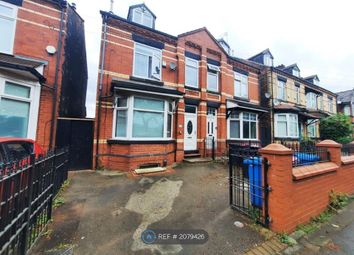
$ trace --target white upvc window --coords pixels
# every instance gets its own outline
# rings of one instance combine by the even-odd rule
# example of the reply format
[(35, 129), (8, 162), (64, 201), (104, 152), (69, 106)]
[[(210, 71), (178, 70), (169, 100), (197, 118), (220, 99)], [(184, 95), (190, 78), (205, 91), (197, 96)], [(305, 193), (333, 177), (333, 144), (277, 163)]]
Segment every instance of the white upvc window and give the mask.
[(17, 11), (17, 7), (11, 4), (6, 3), (2, 1), (0, 1), (0, 33), (1, 37), (0, 42), (0, 52), (2, 53), (11, 54), (12, 56), (13, 52), (14, 41), (15, 35), (16, 25)]
[(16, 80), (0, 77), (0, 137), (15, 137), (36, 139), (36, 135), (38, 115), (40, 92), (40, 85), (37, 83), (28, 82), (28, 83), (21, 80)]
[(239, 112), (233, 111), (235, 112), (232, 112), (228, 120), (228, 139), (247, 140), (257, 140), (258, 138), (258, 115), (254, 113), (243, 112)]
[(185, 70), (186, 68), (185, 75), (185, 82), (186, 86), (189, 86), (194, 88), (198, 88), (199, 86), (199, 62), (200, 61), (189, 58), (186, 58), (186, 65)]
[(319, 137), (318, 136), (318, 133), (317, 126), (315, 121), (311, 119), (310, 119), (308, 120), (307, 121), (307, 133), (308, 137), (315, 138)]
[(328, 111), (331, 113), (333, 113), (333, 98), (329, 97), (328, 98)]
[(269, 66), (273, 66), (273, 61), (270, 54), (265, 54), (263, 57), (264, 65)]
[(215, 92), (218, 92), (219, 88), (218, 87), (219, 80), (219, 76), (220, 68), (219, 67), (214, 65), (208, 64), (207, 83), (207, 90)]
[(246, 98), (248, 98), (248, 76), (237, 72), (235, 72), (234, 75), (234, 87), (235, 93), (233, 94), (237, 97)]
[(300, 86), (295, 86), (295, 98), (294, 98), (296, 103), (299, 104), (301, 103), (300, 99), (301, 101)]
[(297, 138), (299, 137), (298, 126), (298, 116), (297, 114), (287, 113), (278, 113), (280, 114), (275, 114), (275, 136), (281, 138)]
[(343, 109), (344, 114), (348, 116), (352, 115), (351, 114), (350, 109), (350, 105), (345, 105)]
[(317, 101), (318, 105), (318, 109), (321, 110), (323, 110), (323, 96), (318, 96)]
[(306, 94), (306, 105), (308, 109), (317, 109), (317, 94), (312, 92), (310, 92)]
[(138, 43), (135, 43), (134, 61), (134, 65), (133, 70), (134, 76), (150, 79), (161, 80), (161, 70), (162, 50)]
[(117, 96), (114, 109), (113, 131), (112, 135), (114, 139), (131, 140), (166, 140), (172, 138), (173, 106), (173, 103), (169, 101), (161, 99), (149, 98), (138, 96)]
[(293, 70), (292, 68), (292, 74), (297, 77), (300, 77), (300, 71), (294, 68)]
[(151, 14), (151, 13), (144, 9), (140, 8), (136, 8), (133, 13), (133, 22), (152, 28), (153, 28), (153, 17)]
[(284, 100), (286, 100), (286, 82), (282, 81), (283, 80), (278, 80), (278, 86), (277, 95), (277, 99)]

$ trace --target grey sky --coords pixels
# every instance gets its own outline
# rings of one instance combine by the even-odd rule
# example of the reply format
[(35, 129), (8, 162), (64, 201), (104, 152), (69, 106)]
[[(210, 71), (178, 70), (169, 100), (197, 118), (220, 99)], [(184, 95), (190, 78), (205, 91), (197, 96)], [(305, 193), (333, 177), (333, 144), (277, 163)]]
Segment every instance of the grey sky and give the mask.
[[(238, 57), (247, 58), (269, 47), (275, 59), (275, 65), (283, 64), (288, 65), (297, 63), (303, 77), (318, 73), (322, 86), (335, 92), (354, 88), (354, 35), (353, 31), (354, 17), (352, 13), (354, 6), (354, 2), (349, 0), (334, 1), (322, 0), (299, 0), (295, 1), (281, 0), (265, 0), (229, 1), (225, 0), (211, 1), (181, 0), (177, 1), (157, 0), (146, 0), (145, 4), (157, 15), (156, 29), (175, 35), (201, 27), (206, 26), (215, 37), (220, 37), (227, 31), (227, 40)], [(109, 10), (110, 0), (90, 1), (89, 5), (87, 0), (75, 0), (78, 11), (85, 20), (86, 32), (86, 43), (88, 59), (89, 77), (87, 100), (88, 117), (93, 117), (94, 113), (99, 56), (101, 21), (99, 10)], [(115, 2), (114, 13), (126, 18), (129, 5), (143, 2), (134, 0), (120, 0)]]

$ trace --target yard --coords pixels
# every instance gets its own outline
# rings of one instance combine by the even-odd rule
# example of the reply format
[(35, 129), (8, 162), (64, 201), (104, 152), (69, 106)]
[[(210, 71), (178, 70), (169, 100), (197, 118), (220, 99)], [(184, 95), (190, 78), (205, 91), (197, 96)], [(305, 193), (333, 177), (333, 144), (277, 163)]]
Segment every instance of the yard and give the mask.
[[(240, 254), (264, 240), (262, 236), (246, 224), (243, 228), (236, 227), (233, 222), (253, 223), (248, 219), (229, 208), (228, 201), (228, 171), (226, 165), (218, 164), (190, 165), (184, 164), (176, 168), (174, 173), (163, 176), (152, 176), (135, 178), (125, 175), (108, 176), (93, 172), (78, 172), (72, 175), (69, 186), (63, 193), (63, 204), (54, 211), (53, 222), (46, 233), (32, 250), (32, 254), (61, 254), (66, 250), (73, 249), (74, 254), (210, 254)], [(209, 241), (203, 245), (144, 245), (140, 238), (141, 232), (147, 228), (164, 229), (205, 229), (209, 235)]]

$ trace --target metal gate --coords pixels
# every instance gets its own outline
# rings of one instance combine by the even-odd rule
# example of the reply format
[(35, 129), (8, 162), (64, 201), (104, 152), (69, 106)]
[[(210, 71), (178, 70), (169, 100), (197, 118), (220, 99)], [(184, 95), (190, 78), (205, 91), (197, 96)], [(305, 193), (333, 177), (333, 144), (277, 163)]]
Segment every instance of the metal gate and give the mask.
[(229, 144), (229, 196), (231, 208), (236, 210), (250, 217), (256, 222), (261, 224), (267, 228), (269, 224), (268, 205), (269, 186), (267, 181), (268, 163), (267, 158), (263, 158), (258, 154), (258, 145), (247, 144)]

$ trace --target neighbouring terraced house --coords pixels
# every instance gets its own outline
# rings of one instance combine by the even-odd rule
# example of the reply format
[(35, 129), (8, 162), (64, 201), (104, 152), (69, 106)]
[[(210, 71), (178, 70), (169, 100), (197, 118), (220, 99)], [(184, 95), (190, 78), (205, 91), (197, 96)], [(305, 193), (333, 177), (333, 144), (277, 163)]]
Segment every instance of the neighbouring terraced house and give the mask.
[(55, 146), (56, 129), (58, 117), (85, 117), (86, 113), (85, 104), (86, 95), (87, 75), (86, 53), (84, 31), (84, 22), (76, 12), (74, 5), (70, 5), (64, 0), (5, 0), (0, 2), (0, 136), (29, 138), (34, 139), (46, 150)]
[(340, 92), (337, 93), (338, 96), (337, 101), (338, 112), (345, 114), (345, 115), (350, 117), (353, 124), (354, 124), (354, 89), (349, 90)]
[(95, 164), (109, 169), (128, 170), (149, 166), (163, 166), (182, 161), (185, 157), (196, 156), (205, 157), (214, 146), (217, 155), (225, 155), (228, 142), (235, 141), (262, 141), (261, 133), (262, 119), (267, 110), (260, 106), (260, 91), (259, 82), (260, 68), (230, 55), (230, 46), (223, 40), (217, 40), (205, 27), (175, 36), (156, 30), (156, 16), (144, 3), (130, 7), (127, 19), (101, 10), (103, 21), (96, 118), (95, 143)]

